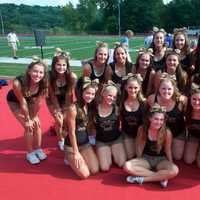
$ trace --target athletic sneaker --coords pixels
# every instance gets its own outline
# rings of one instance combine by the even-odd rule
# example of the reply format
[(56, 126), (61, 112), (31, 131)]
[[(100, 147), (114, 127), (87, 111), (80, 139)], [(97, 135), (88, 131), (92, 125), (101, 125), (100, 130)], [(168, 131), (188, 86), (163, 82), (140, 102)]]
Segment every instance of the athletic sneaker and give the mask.
[(166, 188), (168, 185), (168, 180), (164, 180), (160, 181), (160, 183), (161, 187)]
[(38, 150), (37, 148), (34, 152), (37, 157), (41, 160), (44, 160), (48, 157), (46, 155), (40, 147)]
[(68, 166), (69, 164), (69, 160), (68, 162), (67, 158), (64, 158), (64, 164)]
[(89, 138), (89, 142), (91, 145), (95, 145), (96, 143), (96, 137), (94, 135), (90, 135)]
[(127, 176), (126, 181), (129, 183), (133, 183), (142, 184), (144, 180), (144, 177), (140, 176)]
[(64, 140), (60, 140), (59, 142), (58, 140), (58, 146), (61, 151), (64, 151)]
[(30, 152), (32, 153), (27, 153), (26, 155), (26, 159), (32, 164), (36, 164), (40, 163), (40, 161), (37, 157), (34, 152)]

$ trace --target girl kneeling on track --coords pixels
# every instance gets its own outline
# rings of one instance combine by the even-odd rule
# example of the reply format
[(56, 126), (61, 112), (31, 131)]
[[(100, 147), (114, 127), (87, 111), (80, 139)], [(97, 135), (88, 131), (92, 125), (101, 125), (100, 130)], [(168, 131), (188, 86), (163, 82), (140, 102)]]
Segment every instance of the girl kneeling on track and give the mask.
[(99, 167), (98, 160), (94, 151), (92, 147), (89, 142), (88, 131), (89, 133), (89, 122), (91, 121), (90, 116), (91, 116), (89, 107), (94, 99), (97, 89), (98, 80), (96, 79), (92, 81), (87, 77), (85, 77), (82, 84), (82, 88), (79, 92), (79, 95), (77, 99), (77, 103), (72, 105), (68, 107), (67, 111), (65, 113), (67, 117), (68, 134), (65, 139), (65, 161), (67, 160), (70, 166), (73, 170), (80, 178), (84, 179), (88, 177), (91, 173), (94, 174), (99, 171)]

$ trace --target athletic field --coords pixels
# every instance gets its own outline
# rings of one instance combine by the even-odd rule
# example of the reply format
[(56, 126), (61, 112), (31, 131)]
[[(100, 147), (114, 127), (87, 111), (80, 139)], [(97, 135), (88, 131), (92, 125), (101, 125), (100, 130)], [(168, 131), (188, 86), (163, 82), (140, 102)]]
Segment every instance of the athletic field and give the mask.
[[(56, 47), (60, 47), (65, 51), (69, 51), (71, 59), (76, 60), (82, 60), (86, 59), (93, 58), (94, 54), (94, 51), (96, 47), (96, 41), (103, 41), (108, 43), (109, 48), (113, 48), (113, 42), (120, 41), (119, 37), (109, 36), (93, 36), (90, 35), (86, 36), (46, 36), (46, 44), (43, 49), (44, 58), (51, 59), (54, 54)], [(30, 58), (34, 55), (41, 57), (41, 51), (40, 47), (35, 47), (35, 38), (32, 36), (18, 36), (20, 41), (20, 45), (17, 52), (17, 56), (21, 58)], [(8, 75), (14, 76), (23, 71), (26, 65), (14, 64), (10, 64), (0, 63), (0, 75)], [(131, 50), (130, 54), (133, 61), (135, 61), (136, 53), (139, 48), (143, 47), (143, 37), (135, 37), (130, 40), (130, 46)], [(11, 51), (7, 43), (6, 37), (0, 37), (0, 57), (10, 57)], [(74, 70), (73, 65), (72, 68)]]

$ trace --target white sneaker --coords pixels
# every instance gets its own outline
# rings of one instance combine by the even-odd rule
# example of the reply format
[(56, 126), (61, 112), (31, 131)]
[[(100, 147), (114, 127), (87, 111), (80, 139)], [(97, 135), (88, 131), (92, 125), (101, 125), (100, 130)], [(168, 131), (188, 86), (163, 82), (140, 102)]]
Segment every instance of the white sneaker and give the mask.
[(90, 135), (89, 138), (89, 142), (91, 145), (95, 145), (96, 143), (96, 137), (94, 135)]
[(64, 164), (68, 166), (69, 165), (69, 161), (65, 158), (64, 159)]
[(129, 183), (134, 183), (142, 185), (141, 184), (143, 183), (144, 179), (144, 177), (140, 176), (127, 176), (126, 181)]
[(32, 153), (27, 153), (26, 155), (26, 159), (32, 164), (36, 164), (40, 163), (40, 161), (37, 157), (34, 152), (30, 152)]
[(166, 188), (168, 185), (168, 180), (164, 180), (160, 181), (160, 183), (161, 187)]
[(38, 150), (37, 148), (34, 152), (37, 157), (41, 160), (44, 160), (48, 157), (46, 155), (40, 147)]
[(58, 146), (61, 151), (64, 151), (64, 140), (60, 140), (59, 142), (58, 140)]

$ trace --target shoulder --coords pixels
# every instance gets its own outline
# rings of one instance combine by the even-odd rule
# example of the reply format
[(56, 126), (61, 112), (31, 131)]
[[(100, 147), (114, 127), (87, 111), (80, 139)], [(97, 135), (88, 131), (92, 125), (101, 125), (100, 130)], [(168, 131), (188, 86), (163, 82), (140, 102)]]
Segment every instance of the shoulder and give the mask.
[(147, 104), (150, 106), (152, 106), (154, 104), (155, 100), (155, 94), (151, 94), (153, 95), (148, 96), (147, 100)]

